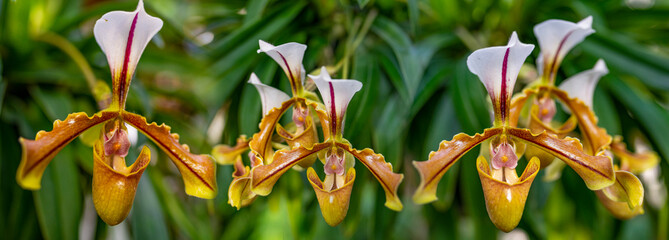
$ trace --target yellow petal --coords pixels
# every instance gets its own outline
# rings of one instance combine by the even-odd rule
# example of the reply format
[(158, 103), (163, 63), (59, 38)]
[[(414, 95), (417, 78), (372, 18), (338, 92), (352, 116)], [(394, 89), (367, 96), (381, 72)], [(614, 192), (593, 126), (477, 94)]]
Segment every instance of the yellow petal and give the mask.
[(629, 172), (620, 170), (616, 172), (616, 182), (612, 185), (601, 190), (609, 199), (619, 202), (624, 202), (628, 204), (630, 209), (633, 209), (639, 206), (643, 203), (644, 191), (643, 186), (639, 179), (636, 176)]
[(613, 141), (611, 145), (611, 150), (615, 156), (617, 156), (620, 160), (621, 169), (637, 174), (643, 172), (656, 166), (659, 164), (659, 156), (654, 152), (648, 151), (633, 153), (627, 150), (626, 144), (622, 141), (622, 137), (616, 136)]
[(239, 158), (234, 165), (235, 170), (232, 175), (233, 179), (229, 186), (228, 197), (228, 202), (231, 206), (235, 207), (239, 210), (241, 208), (249, 205), (255, 200), (257, 195), (251, 191), (250, 179), (250, 170), (248, 166), (244, 166), (242, 162), (241, 158)]
[(241, 155), (249, 149), (249, 140), (247, 140), (245, 135), (243, 135), (238, 138), (235, 146), (231, 147), (227, 145), (220, 144), (215, 146), (212, 151), (212, 155), (217, 163), (223, 165), (228, 165), (235, 164), (238, 159), (241, 160)]
[(616, 183), (608, 187), (595, 192), (602, 203), (616, 218), (623, 219), (628, 219), (640, 214), (644, 214), (643, 207), (644, 188), (638, 178), (632, 174), (626, 171), (616, 171)]
[(69, 114), (65, 121), (56, 120), (53, 125), (53, 130), (49, 132), (41, 131), (37, 133), (35, 140), (30, 140), (22, 138), (19, 139), (22, 146), (22, 158), (18, 168), (16, 177), (19, 185), (25, 189), (36, 190), (41, 187), (41, 178), (46, 167), (59, 151), (79, 135), (90, 128), (118, 116), (118, 112), (112, 111), (103, 111), (89, 117), (83, 112)]
[(385, 206), (393, 210), (398, 211), (402, 210), (403, 206), (397, 194), (397, 189), (403, 178), (403, 174), (394, 173), (391, 164), (385, 161), (384, 155), (374, 153), (372, 149), (367, 148), (360, 151), (352, 148), (348, 144), (337, 142), (338, 147), (350, 153), (368, 168), (368, 170), (372, 173), (382, 186), (385, 192), (386, 198)]
[(115, 225), (123, 221), (127, 216), (132, 206), (139, 181), (143, 172), (150, 161), (150, 151), (145, 145), (138, 158), (133, 165), (127, 167), (127, 171), (117, 171), (113, 169), (106, 163), (109, 157), (104, 155), (102, 142), (98, 141), (94, 148), (94, 155), (93, 190), (92, 192), (94, 205), (101, 219), (110, 225)]
[(256, 166), (251, 169), (252, 187), (252, 191), (257, 194), (263, 196), (270, 194), (274, 185), (278, 180), (286, 171), (294, 166), (299, 162), (310, 156), (314, 155), (320, 151), (333, 147), (332, 142), (326, 142), (313, 145), (312, 148), (307, 148), (301, 147), (289, 150), (287, 149), (280, 150), (274, 153), (272, 162), (266, 165), (260, 165)]
[(453, 137), (452, 141), (442, 141), (438, 151), (429, 153), (429, 161), (414, 161), (413, 164), (420, 174), (421, 182), (416, 192), (413, 197), (413, 201), (418, 204), (425, 204), (437, 200), (436, 193), (438, 183), (448, 169), (459, 159), (470, 150), (485, 140), (501, 133), (502, 128), (490, 128), (485, 130), (483, 134), (478, 134), (471, 136), (461, 133)]
[(523, 141), (533, 146), (550, 153), (554, 156), (563, 161), (573, 169), (584, 181), (589, 189), (594, 190), (598, 190), (609, 186), (615, 182), (615, 175), (612, 161), (610, 157), (601, 155), (595, 156), (588, 155), (583, 151), (583, 147), (577, 139), (568, 137), (563, 139), (559, 139), (551, 135), (544, 132), (540, 134), (532, 134), (528, 129), (510, 128), (506, 129), (507, 134), (512, 135), (515, 139)]
[(595, 192), (600, 201), (611, 214), (615, 217), (619, 219), (624, 220), (630, 219), (636, 216), (644, 213), (643, 204), (631, 210), (626, 202), (620, 202), (614, 201), (606, 197), (606, 196), (601, 190), (595, 191)]
[(350, 168), (347, 173), (344, 185), (330, 191), (324, 189), (325, 183), (321, 181), (317, 174), (315, 173), (314, 169), (310, 167), (307, 171), (307, 177), (313, 188), (316, 194), (322, 214), (326, 222), (331, 226), (337, 226), (346, 217), (349, 206), (351, 192), (355, 178), (355, 168)]
[(288, 109), (291, 106), (295, 103), (295, 98), (290, 99), (290, 100), (283, 102), (280, 108), (274, 108), (269, 111), (262, 119), (259, 125), (260, 131), (254, 134), (249, 144), (249, 148), (264, 162), (269, 156), (272, 149), (271, 143), (271, 139), (273, 134), (275, 130), (276, 125), (282, 116)]
[[(277, 128), (277, 132), (280, 136), (286, 140), (292, 150), (293, 149), (302, 146), (306, 148), (310, 148), (314, 144), (318, 142), (318, 134), (315, 126), (311, 117), (306, 117), (306, 128), (304, 131), (294, 134), (290, 133), (279, 124), (278, 124)], [(299, 162), (298, 165), (303, 168), (307, 168), (313, 165), (317, 157), (316, 155), (312, 155)]]
[(187, 145), (181, 145), (178, 140), (178, 135), (170, 133), (170, 127), (163, 124), (159, 126), (155, 123), (149, 124), (143, 116), (123, 111), (121, 115), (124, 121), (133, 126), (140, 131), (150, 139), (161, 149), (165, 152), (177, 167), (181, 173), (185, 186), (185, 192), (189, 195), (201, 198), (210, 199), (214, 198), (217, 192), (216, 173), (216, 165), (212, 157), (208, 155), (197, 155), (190, 152)]
[(483, 189), (486, 204), (486, 208), (490, 218), (497, 228), (505, 232), (513, 230), (518, 224), (522, 216), (526, 200), (530, 187), (540, 168), (539, 161), (537, 158), (532, 158), (525, 169), (523, 173), (516, 183), (511, 184), (497, 180), (492, 177), (490, 167), (483, 156), (479, 156), (477, 160), (477, 168)]

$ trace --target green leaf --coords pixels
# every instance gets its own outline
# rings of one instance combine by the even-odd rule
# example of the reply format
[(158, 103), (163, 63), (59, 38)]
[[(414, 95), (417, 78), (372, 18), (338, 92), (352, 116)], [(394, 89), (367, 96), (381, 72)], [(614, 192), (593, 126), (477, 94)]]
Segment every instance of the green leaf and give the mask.
[(458, 119), (465, 133), (472, 134), (479, 132), (482, 132), (482, 130), (491, 126), (491, 119), (487, 109), (489, 104), (487, 101), (488, 97), (482, 83), (478, 81), (477, 77), (468, 70), (464, 59), (459, 61), (456, 70), (455, 76), (452, 87), (449, 89), (449, 93), (452, 95)]
[(364, 8), (369, 2), (369, 0), (357, 0), (358, 4), (360, 8)]
[[(260, 123), (262, 112), (261, 110), (262, 104), (260, 96), (256, 88), (252, 84), (244, 83), (239, 106), (238, 113), (239, 128), (240, 134), (245, 134), (249, 137), (259, 130), (258, 125)], [(271, 79), (281, 79), (278, 81), (284, 81), (283, 76), (278, 78), (274, 75), (283, 75), (283, 71), (277, 72), (278, 66), (270, 57), (263, 56), (263, 59), (256, 69), (256, 72), (261, 82), (271, 86), (276, 86), (279, 84), (272, 84)], [(290, 91), (284, 91), (288, 94), (291, 94)]]
[(616, 39), (610, 36), (601, 36), (595, 35), (582, 43), (583, 50), (592, 55), (604, 59), (609, 67), (609, 68), (632, 75), (636, 76), (646, 84), (654, 88), (661, 90), (669, 90), (669, 64), (665, 63), (669, 62), (669, 59), (650, 54), (647, 50), (635, 43), (627, 40)]
[(637, 84), (630, 84), (636, 82), (631, 79), (624, 81), (616, 76), (611, 76), (608, 81), (603, 82), (605, 87), (616, 97), (642, 126), (644, 131), (650, 139), (652, 143), (664, 160), (669, 163), (669, 134), (669, 113), (666, 109), (659, 105), (643, 90), (643, 85)]
[(80, 177), (71, 147), (66, 147), (60, 151), (45, 170), (42, 180), (42, 186), (40, 190), (34, 192), (35, 204), (40, 225), (45, 238), (48, 239), (77, 239), (79, 225), (83, 204), (83, 195), (81, 189)]
[(423, 69), (420, 65), (419, 61), (415, 60), (417, 55), (416, 50), (412, 47), (411, 40), (397, 24), (387, 18), (379, 16), (372, 26), (372, 30), (388, 44), (392, 49), (397, 59), (397, 60), (404, 85), (408, 92), (408, 99), (404, 99), (406, 103), (410, 103), (415, 96), (422, 77), (422, 73)]
[(268, 0), (250, 0), (247, 5), (246, 8), (246, 14), (244, 17), (244, 24), (241, 26), (243, 27), (257, 22), (262, 18), (262, 14), (266, 7), (268, 2)]
[(42, 109), (46, 116), (50, 119), (54, 120), (59, 119), (63, 119), (69, 114), (73, 112), (73, 107), (72, 100), (71, 96), (64, 92), (54, 91), (42, 91), (38, 86), (30, 88), (31, 93), (35, 99)]
[(133, 233), (133, 237), (137, 239), (169, 239), (168, 231), (163, 213), (163, 209), (158, 198), (158, 196), (149, 178), (141, 178), (136, 194), (132, 209), (131, 219), (130, 217)]
[(166, 212), (171, 222), (179, 228), (177, 229), (190, 239), (203, 239), (205, 233), (200, 232), (186, 214), (183, 205), (167, 188), (164, 181), (164, 175), (158, 171), (148, 171), (148, 176), (152, 182), (162, 206), (163, 206), (163, 212)]
[(407, 0), (409, 18), (411, 35), (416, 35), (418, 31), (418, 23), (419, 13), (418, 0)]
[[(373, 112), (376, 106), (375, 98), (376, 100), (379, 92), (378, 86), (381, 74), (375, 56), (359, 49), (353, 57), (353, 61), (352, 78), (358, 80), (363, 83), (363, 87), (361, 91), (356, 94), (349, 105), (347, 112), (345, 125), (346, 127), (345, 133), (352, 133), (345, 136), (356, 136), (357, 139), (361, 137), (359, 133), (365, 129), (369, 129), (370, 121), (374, 115), (368, 113)], [(352, 138), (348, 140), (354, 140)]]
[[(434, 116), (428, 128), (425, 139), (426, 139), (422, 155), (420, 159), (426, 159), (429, 153), (429, 152), (438, 150), (440, 142), (444, 140), (450, 140), (450, 138), (459, 132), (459, 126), (456, 117), (455, 107), (453, 105), (453, 101), (450, 95), (443, 93), (436, 105)], [(459, 167), (461, 165), (456, 163), (449, 171), (441, 181), (438, 186), (439, 199), (432, 204), (437, 208), (443, 210), (450, 208), (455, 196), (455, 189), (458, 177)]]
[(392, 164), (394, 169), (400, 169), (403, 164), (402, 154), (405, 141), (404, 137), (406, 131), (405, 128), (407, 124), (405, 119), (407, 108), (397, 97), (390, 97), (387, 101), (380, 116), (377, 120), (373, 137), (375, 144), (375, 151), (383, 154), (386, 160)]
[(0, 190), (3, 194), (0, 195), (0, 222), (0, 231), (5, 239), (32, 239), (39, 238), (40, 230), (38, 224), (32, 197), (32, 192), (22, 189), (16, 182), (16, 173), (21, 157), (21, 147), (16, 139), (18, 138), (16, 127), (12, 124), (7, 124), (4, 120), (0, 126), (0, 130), (3, 134), (0, 137), (0, 156), (2, 156), (2, 161), (0, 161)]
[[(214, 74), (220, 78), (216, 82), (197, 90), (205, 95), (210, 97), (205, 101), (211, 106), (220, 106), (227, 99), (238, 84), (247, 77), (248, 71), (253, 61), (244, 60), (257, 56), (256, 50), (258, 49), (258, 39), (263, 39), (267, 40), (279, 32), (295, 18), (305, 5), (301, 3), (299, 4), (292, 4), (277, 10), (277, 16), (257, 24), (253, 24), (246, 28), (242, 28), (234, 32), (220, 42), (214, 44), (216, 49), (213, 53), (212, 57), (216, 57), (216, 54), (225, 53), (224, 57), (212, 64), (211, 68), (214, 69)], [(250, 39), (254, 41), (247, 41)]]

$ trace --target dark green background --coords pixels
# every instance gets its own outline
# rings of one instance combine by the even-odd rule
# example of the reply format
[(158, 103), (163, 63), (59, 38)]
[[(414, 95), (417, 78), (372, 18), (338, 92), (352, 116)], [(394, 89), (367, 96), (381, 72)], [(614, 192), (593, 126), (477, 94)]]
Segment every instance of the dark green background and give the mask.
[[(517, 31), (522, 42), (537, 44), (531, 27), (552, 17), (576, 22), (591, 14), (594, 19), (593, 28), (597, 31), (568, 54), (558, 74), (558, 82), (578, 72), (591, 68), (599, 57), (605, 60), (611, 72), (598, 85), (593, 104), (601, 124), (608, 132), (629, 138), (642, 134), (660, 156), (664, 182), (668, 184), (669, 134), (669, 0), (656, 0), (650, 9), (630, 9), (625, 1), (559, 1), (487, 0), (271, 1), (267, 0), (225, 1), (146, 0), (147, 12), (164, 20), (164, 27), (147, 47), (138, 66), (128, 98), (127, 110), (145, 115), (151, 121), (168, 124), (194, 152), (209, 153), (216, 143), (232, 144), (238, 135), (255, 133), (260, 117), (260, 100), (254, 88), (245, 82), (253, 71), (263, 80), (288, 92), (289, 84), (279, 67), (266, 54), (256, 54), (259, 38), (276, 45), (293, 41), (308, 44), (304, 63), (307, 73), (323, 65), (341, 65), (334, 78), (354, 78), (365, 84), (349, 106), (344, 135), (357, 148), (370, 147), (383, 154), (405, 178), (399, 190), (405, 209), (397, 213), (384, 207), (384, 192), (375, 179), (359, 164), (348, 216), (340, 226), (330, 228), (322, 218), (315, 196), (303, 172), (290, 171), (280, 179), (270, 196), (258, 198), (254, 204), (239, 211), (226, 204), (232, 166), (218, 166), (219, 197), (209, 201), (186, 196), (180, 175), (164, 154), (157, 151), (139, 186), (131, 214), (121, 226), (109, 227), (95, 215), (91, 199), (92, 149), (77, 139), (56, 156), (45, 172), (41, 190), (32, 192), (21, 189), (14, 180), (21, 153), (18, 136), (32, 139), (39, 130), (51, 130), (53, 120), (65, 118), (69, 112), (96, 112), (96, 103), (79, 67), (62, 49), (44, 40), (58, 34), (75, 47), (90, 65), (96, 78), (111, 82), (106, 59), (92, 35), (94, 21), (110, 10), (134, 11), (136, 1), (32, 0), (3, 0), (0, 6), (0, 157), (0, 239), (52, 239), (100, 238), (128, 236), (139, 239), (277, 239), (312, 238), (323, 239), (422, 239), (491, 239), (499, 234), (488, 218), (474, 161), (477, 153), (469, 153), (444, 176), (438, 190), (439, 201), (421, 207), (410, 202), (419, 178), (410, 161), (427, 159), (428, 153), (459, 132), (474, 134), (490, 126), (485, 89), (463, 62), (471, 51), (488, 46), (505, 44), (512, 31)], [(557, 182), (541, 182), (542, 172), (532, 186), (520, 228), (532, 238), (603, 239), (666, 239), (669, 210), (666, 203), (660, 210), (645, 204), (646, 214), (627, 221), (614, 220), (572, 170), (567, 168)], [(207, 131), (217, 112), (224, 113), (224, 133)], [(537, 47), (526, 63), (532, 66), (539, 51)], [(140, 134), (140, 143), (156, 148)], [(131, 151), (128, 160), (138, 155), (138, 148)], [(201, 42), (208, 34), (214, 41)]]

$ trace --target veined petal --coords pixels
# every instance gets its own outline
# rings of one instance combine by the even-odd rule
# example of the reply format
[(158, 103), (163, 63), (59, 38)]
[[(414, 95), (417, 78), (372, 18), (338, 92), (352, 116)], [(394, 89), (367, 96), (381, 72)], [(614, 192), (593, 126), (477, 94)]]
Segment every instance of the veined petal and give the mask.
[(385, 206), (393, 210), (398, 211), (402, 210), (403, 206), (397, 194), (397, 189), (403, 179), (403, 174), (394, 173), (391, 163), (386, 162), (384, 156), (376, 153), (371, 149), (367, 148), (360, 151), (353, 148), (348, 144), (337, 142), (336, 146), (350, 153), (368, 168), (368, 170), (372, 173), (382, 186), (385, 192), (386, 198)]
[(513, 32), (508, 44), (504, 46), (490, 47), (477, 50), (470, 55), (467, 60), (467, 65), (470, 71), (478, 76), (480, 80), (485, 86), (492, 100), (495, 114), (495, 122), (498, 124), (508, 121), (510, 100), (517, 77), (521, 67), (524, 61), (534, 48), (534, 45), (521, 43), (518, 39), (517, 34)]
[(231, 147), (227, 145), (220, 144), (215, 146), (212, 151), (212, 155), (217, 163), (223, 165), (229, 165), (234, 164), (237, 160), (241, 160), (241, 154), (249, 150), (249, 144), (250, 140), (247, 140), (245, 135), (243, 135), (238, 138), (235, 146)]
[(321, 181), (317, 174), (315, 173), (314, 169), (310, 167), (307, 171), (307, 177), (313, 188), (316, 194), (323, 217), (328, 225), (333, 226), (337, 226), (346, 217), (349, 206), (351, 192), (355, 178), (355, 169), (351, 168), (347, 171), (346, 178), (343, 186), (338, 186), (337, 188), (330, 191), (324, 189), (325, 183)]
[(275, 46), (262, 40), (259, 40), (259, 48), (258, 53), (264, 52), (277, 62), (281, 67), (289, 79), (293, 90), (293, 96), (294, 96), (301, 91), (303, 83), (302, 82), (303, 76), (301, 76), (302, 70), (302, 62), (304, 55), (304, 53), (307, 47), (306, 45), (293, 42)]
[(93, 202), (96, 210), (101, 219), (111, 226), (116, 225), (124, 220), (127, 216), (132, 206), (139, 181), (143, 172), (148, 166), (151, 157), (149, 148), (144, 146), (140, 154), (137, 159), (133, 164), (122, 171), (118, 171), (107, 165), (109, 156), (105, 156), (103, 147), (100, 141), (94, 146), (94, 164), (92, 190)]
[(625, 171), (616, 171), (616, 182), (612, 185), (596, 192), (598, 197), (602, 203), (616, 218), (623, 219), (628, 219), (640, 214), (644, 214), (643, 207), (644, 190), (643, 186), (638, 178), (629, 172)]
[(473, 136), (469, 136), (463, 133), (454, 136), (451, 141), (442, 141), (438, 151), (429, 153), (429, 161), (413, 161), (413, 164), (420, 174), (421, 182), (413, 197), (413, 201), (418, 204), (425, 204), (437, 200), (436, 193), (438, 183), (445, 173), (452, 165), (469, 151), (482, 142), (503, 132), (501, 128), (490, 128), (485, 130), (483, 134), (477, 134)]
[(518, 178), (518, 182), (512, 184), (494, 179), (492, 176), (490, 167), (483, 156), (479, 156), (477, 160), (477, 168), (483, 189), (486, 204), (486, 208), (490, 218), (497, 228), (505, 232), (513, 230), (518, 224), (522, 216), (526, 200), (530, 187), (540, 168), (538, 158), (532, 158), (528, 164), (520, 178)]
[(217, 192), (216, 177), (216, 164), (212, 157), (208, 155), (198, 155), (191, 153), (188, 146), (180, 144), (178, 140), (179, 138), (178, 134), (174, 134), (170, 133), (170, 127), (163, 124), (159, 126), (156, 123), (148, 124), (145, 117), (124, 111), (122, 111), (121, 116), (123, 120), (136, 128), (150, 139), (161, 149), (167, 154), (180, 171), (185, 185), (185, 192), (189, 195), (201, 198), (210, 199), (215, 197)]
[[(529, 128), (534, 134), (538, 134), (545, 131), (550, 134), (556, 135), (559, 139), (566, 137), (570, 133), (578, 126), (578, 122), (576, 117), (572, 116), (561, 126), (556, 129), (539, 119), (538, 115), (539, 109), (537, 105), (533, 105), (530, 113)], [(548, 166), (556, 158), (551, 154), (534, 146), (528, 146), (525, 152), (526, 158), (538, 157), (540, 161), (542, 170), (543, 169)]]
[(599, 59), (593, 68), (589, 70), (584, 71), (573, 76), (562, 82), (559, 86), (560, 89), (567, 92), (571, 98), (576, 98), (580, 99), (584, 102), (586, 106), (592, 108), (592, 104), (595, 88), (598, 82), (602, 76), (608, 74), (608, 69), (605, 63), (602, 59)]
[(49, 132), (42, 131), (38, 132), (34, 140), (19, 138), (22, 148), (22, 158), (18, 168), (16, 178), (19, 185), (25, 189), (36, 190), (41, 187), (41, 180), (44, 170), (57, 153), (70, 142), (89, 128), (107, 121), (118, 116), (118, 112), (114, 111), (101, 111), (90, 117), (83, 112), (69, 114), (65, 121), (56, 120), (53, 125), (53, 130)]
[(581, 42), (589, 35), (595, 32), (592, 28), (592, 17), (589, 16), (577, 23), (570, 22), (562, 20), (551, 19), (538, 24), (534, 28), (534, 32), (540, 46), (543, 65), (542, 70), (544, 78), (550, 82), (554, 81), (556, 71), (564, 57), (574, 46)]
[(244, 166), (242, 162), (241, 158), (238, 158), (234, 164), (235, 170), (232, 175), (233, 179), (229, 186), (228, 195), (228, 203), (232, 206), (237, 208), (238, 211), (241, 208), (249, 205), (255, 200), (257, 195), (251, 191), (251, 183), (250, 170), (248, 166)]
[(153, 36), (162, 28), (163, 22), (158, 18), (148, 15), (144, 9), (143, 1), (140, 0), (136, 10), (132, 12), (120, 11), (113, 11), (105, 14), (97, 21), (94, 27), (94, 34), (97, 41), (107, 58), (112, 75), (113, 83), (113, 87), (112, 106), (124, 108), (128, 88), (136, 66), (141, 56), (143, 51)]
[(289, 100), (291, 98), (287, 94), (273, 87), (266, 85), (259, 81), (258, 77), (253, 72), (248, 82), (254, 85), (260, 95), (262, 104), (263, 116), (267, 115), (271, 109), (281, 107), (282, 103)]
[(343, 123), (344, 115), (346, 112), (347, 107), (353, 96), (357, 92), (362, 88), (362, 83), (356, 80), (338, 79), (332, 80), (325, 67), (322, 67), (319, 76), (308, 75), (312, 79), (313, 79), (320, 92), (327, 110), (333, 126), (330, 126), (330, 133), (336, 137), (341, 137), (343, 129)]
[(264, 116), (259, 124), (260, 131), (254, 134), (249, 144), (249, 148), (264, 162), (268, 156), (271, 151), (271, 138), (275, 130), (277, 124), (281, 117), (288, 109), (291, 106), (295, 103), (295, 98), (291, 98), (291, 99), (282, 103), (280, 108), (273, 108)]
[[(303, 131), (295, 134), (291, 133), (285, 129), (279, 124), (277, 124), (277, 134), (284, 138), (288, 144), (291, 149), (297, 148), (301, 146), (308, 148), (312, 148), (313, 144), (318, 143), (318, 134), (316, 130), (316, 126), (314, 125), (313, 120), (310, 116), (307, 116), (305, 123), (306, 127)], [(307, 168), (313, 165), (317, 157), (316, 155), (312, 155), (299, 162), (298, 165), (303, 168)]]
[(641, 151), (636, 153), (632, 153), (627, 150), (626, 144), (622, 141), (622, 137), (616, 136), (613, 141), (611, 145), (611, 150), (615, 156), (617, 156), (620, 160), (621, 170), (629, 171), (635, 174), (638, 174), (654, 167), (659, 164), (659, 157), (656, 152), (650, 151)]
[(618, 170), (616, 173), (616, 180), (614, 184), (606, 188), (602, 189), (602, 191), (609, 199), (620, 202), (624, 202), (628, 204), (630, 209), (640, 206), (643, 202), (644, 190), (642, 185), (639, 179), (633, 174), (627, 171)]
[(251, 169), (252, 173), (251, 175), (252, 181), (252, 191), (258, 195), (265, 196), (271, 193), (273, 186), (284, 173), (301, 161), (321, 151), (334, 146), (330, 142), (315, 144), (310, 148), (299, 147), (291, 150), (280, 150), (274, 153), (273, 160), (272, 162), (266, 165), (260, 165)]
[(612, 160), (609, 156), (592, 156), (585, 153), (583, 147), (577, 139), (569, 137), (563, 139), (559, 139), (547, 133), (543, 132), (539, 134), (532, 134), (528, 129), (511, 128), (507, 128), (506, 133), (512, 136), (516, 139), (521, 140), (549, 153), (562, 160), (579, 174), (586, 184), (589, 189), (594, 190), (598, 190), (609, 186), (614, 183), (615, 177)]
[(585, 144), (585, 150), (587, 154), (594, 155), (608, 147), (612, 140), (611, 136), (607, 133), (606, 129), (602, 128), (597, 125), (598, 119), (590, 107), (587, 106), (584, 102), (577, 98), (570, 98), (567, 93), (559, 89), (553, 87), (549, 87), (552, 95), (556, 97), (571, 110), (573, 116), (576, 116), (583, 140)]

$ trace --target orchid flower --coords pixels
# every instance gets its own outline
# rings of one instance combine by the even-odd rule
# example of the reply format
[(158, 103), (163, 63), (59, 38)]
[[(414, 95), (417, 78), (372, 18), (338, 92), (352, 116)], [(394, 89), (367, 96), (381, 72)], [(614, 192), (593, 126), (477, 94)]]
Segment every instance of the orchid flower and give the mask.
[[(421, 177), (421, 182), (413, 198), (416, 203), (423, 204), (436, 200), (437, 184), (447, 170), (468, 151), (480, 144), (491, 151), (482, 151), (483, 155), (479, 156), (476, 164), (482, 185), (488, 213), (492, 221), (500, 230), (508, 232), (515, 228), (520, 220), (531, 184), (540, 169), (540, 163), (536, 157), (530, 158), (523, 174), (519, 177), (516, 170), (519, 155), (525, 145), (536, 147), (565, 162), (582, 178), (589, 189), (598, 190), (612, 185), (616, 181), (611, 157), (601, 155), (593, 156), (585, 153), (581, 144), (577, 139), (567, 137), (563, 139), (547, 132), (533, 133), (529, 130), (512, 126), (511, 105), (511, 95), (521, 66), (535, 46), (520, 42), (515, 31), (506, 46), (491, 47), (477, 50), (468, 57), (467, 64), (471, 72), (477, 75), (486, 88), (493, 104), (494, 116), (494, 126), (485, 130), (482, 134), (471, 136), (462, 133), (457, 135), (450, 141), (442, 141), (438, 151), (430, 153), (428, 161), (413, 161)], [(490, 157), (491, 165), (487, 162), (486, 157)]]
[(316, 111), (323, 129), (325, 141), (311, 146), (301, 146), (290, 149), (283, 149), (276, 152), (269, 164), (255, 166), (251, 170), (251, 190), (258, 195), (268, 195), (281, 175), (304, 159), (321, 154), (325, 157), (324, 168), (325, 178), (323, 182), (312, 167), (307, 170), (307, 176), (316, 194), (324, 218), (329, 225), (336, 226), (343, 220), (347, 213), (352, 186), (356, 175), (353, 166), (355, 157), (368, 168), (381, 184), (386, 194), (386, 201), (385, 206), (397, 211), (403, 208), (397, 194), (397, 189), (403, 178), (402, 174), (393, 173), (391, 164), (386, 162), (382, 155), (374, 153), (372, 149), (357, 150), (343, 137), (344, 123), (344, 117), (348, 105), (354, 94), (361, 89), (362, 85), (359, 81), (349, 80), (331, 79), (324, 66), (317, 76), (309, 76), (316, 84), (321, 95), (324, 100), (324, 105), (311, 101), (305, 102)]
[[(306, 45), (292, 42), (276, 46), (260, 40), (258, 53), (264, 52), (278, 63), (290, 81), (292, 92), (292, 97), (273, 87), (263, 84), (256, 75), (252, 74), (248, 82), (256, 87), (261, 97), (263, 113), (263, 118), (260, 124), (260, 131), (254, 135), (247, 143), (240, 142), (235, 146), (219, 145), (214, 148), (213, 155), (220, 164), (234, 164), (236, 158), (250, 148), (264, 163), (270, 162), (273, 152), (271, 139), (275, 129), (282, 138), (287, 141), (291, 148), (302, 145), (309, 147), (319, 140), (306, 100), (315, 96), (303, 88), (305, 73), (302, 63)], [(278, 123), (280, 117), (293, 105), (293, 117), (294, 129), (289, 131)], [(299, 164), (304, 167), (310, 166), (317, 159), (313, 156)]]
[(585, 37), (595, 32), (592, 28), (592, 17), (590, 16), (577, 23), (574, 23), (562, 20), (553, 19), (542, 22), (534, 27), (534, 32), (538, 40), (541, 51), (540, 55), (537, 59), (539, 63), (537, 65), (541, 77), (544, 82), (553, 83), (560, 64), (566, 55), (574, 46), (583, 41)]
[(40, 188), (42, 175), (46, 167), (56, 154), (75, 138), (91, 127), (103, 124), (102, 132), (94, 147), (93, 194), (93, 201), (100, 218), (110, 225), (116, 225), (125, 219), (131, 209), (139, 179), (150, 161), (150, 150), (144, 146), (137, 160), (130, 167), (126, 166), (125, 158), (128, 153), (130, 145), (126, 123), (143, 133), (167, 154), (181, 172), (187, 194), (197, 197), (211, 199), (216, 195), (217, 189), (215, 174), (216, 166), (212, 158), (207, 155), (190, 154), (189, 147), (178, 142), (179, 136), (170, 132), (170, 126), (146, 123), (146, 117), (125, 111), (125, 104), (128, 91), (135, 69), (143, 51), (151, 39), (161, 28), (163, 24), (162, 20), (147, 14), (141, 0), (134, 12), (114, 11), (105, 14), (95, 23), (94, 32), (96, 40), (107, 57), (112, 76), (112, 101), (108, 108), (89, 117), (85, 112), (71, 113), (64, 121), (56, 120), (53, 125), (53, 130), (49, 132), (43, 131), (38, 132), (34, 140), (19, 138), (23, 151), (22, 158), (17, 173), (17, 183), (25, 189), (36, 190)]
[(596, 192), (597, 196), (602, 204), (618, 219), (629, 219), (640, 214), (644, 213), (643, 209), (644, 189), (641, 181), (634, 175), (642, 173), (659, 165), (659, 158), (657, 154), (648, 150), (643, 150), (632, 153), (627, 150), (626, 144), (622, 142), (622, 137), (616, 136), (612, 142), (610, 152), (619, 159), (619, 166), (616, 164), (616, 184)]
[[(597, 125), (598, 121), (597, 117), (592, 109), (592, 101), (595, 87), (600, 78), (609, 72), (604, 61), (599, 59), (593, 68), (575, 75), (563, 81), (558, 88), (554, 86), (556, 73), (562, 60), (569, 50), (595, 31), (591, 28), (592, 22), (592, 17), (588, 17), (577, 23), (573, 23), (562, 20), (548, 20), (535, 26), (534, 31), (538, 39), (541, 50), (537, 65), (542, 79), (539, 84), (530, 86), (512, 100), (511, 106), (511, 126), (517, 126), (520, 115), (527, 102), (531, 103), (527, 127), (535, 134), (546, 132), (562, 138), (573, 132), (576, 127), (580, 127), (581, 137), (585, 152), (590, 155), (597, 155), (606, 154), (609, 148), (613, 147), (612, 138), (605, 130)], [(596, 192), (601, 201), (616, 217), (624, 219), (642, 213), (643, 187), (639, 179), (626, 169), (619, 169), (615, 165), (615, 184)], [(525, 156), (529, 158), (535, 157), (539, 158), (542, 168), (548, 168), (549, 173), (545, 179), (549, 180), (556, 179), (565, 165), (563, 162), (554, 162), (555, 157), (548, 152), (534, 146), (527, 146)], [(556, 112), (555, 100), (559, 100), (563, 105), (566, 112), (571, 113), (571, 117), (563, 123), (556, 126), (552, 120)], [(625, 154), (629, 162), (639, 162), (652, 163), (645, 155)], [(620, 144), (616, 144), (616, 151), (612, 151), (614, 155), (622, 159), (621, 155), (628, 152), (620, 148)]]
[[(532, 85), (517, 96), (513, 98), (511, 105), (511, 126), (517, 126), (522, 109), (527, 102), (531, 103), (528, 127), (535, 133), (546, 131), (559, 137), (564, 137), (578, 126), (584, 134), (592, 137), (584, 141), (586, 151), (597, 153), (603, 150), (610, 143), (611, 139), (603, 128), (597, 126), (597, 119), (590, 105), (592, 100), (583, 100), (586, 90), (593, 91), (598, 79), (608, 72), (603, 61), (599, 61), (594, 69), (574, 76), (573, 81), (565, 81), (564, 86), (580, 90), (579, 95), (572, 95), (554, 86), (555, 76), (562, 61), (569, 51), (588, 36), (595, 32), (592, 28), (592, 17), (590, 16), (577, 23), (554, 19), (548, 20), (534, 26), (534, 32), (538, 40), (541, 51), (537, 59), (537, 66), (541, 79), (538, 85)], [(556, 104), (554, 99), (559, 100), (573, 116), (559, 126), (552, 126), (552, 120), (556, 112)], [(527, 153), (531, 156), (537, 156), (541, 161), (542, 168), (547, 166), (555, 159), (549, 154), (528, 145)], [(592, 79), (585, 82), (585, 78)], [(583, 86), (587, 83), (587, 87)]]
[[(251, 139), (246, 139), (246, 136), (240, 136), (235, 147), (221, 144), (214, 147), (212, 154), (219, 164), (233, 164), (235, 168), (233, 175), (233, 182), (229, 189), (229, 203), (238, 208), (249, 205), (256, 196), (247, 187), (250, 178), (249, 171), (244, 171), (245, 166), (241, 160), (241, 155), (249, 150), (252, 166), (268, 164), (272, 161), (274, 154), (272, 138), (275, 132), (288, 143), (288, 147), (295, 148), (300, 146), (309, 147), (318, 142), (316, 128), (307, 103), (308, 99), (317, 99), (313, 93), (305, 89), (303, 85), (306, 73), (302, 65), (302, 60), (306, 49), (306, 45), (292, 42), (276, 46), (260, 40), (258, 53), (263, 52), (270, 56), (283, 70), (290, 82), (292, 91), (292, 97), (273, 87), (263, 84), (253, 72), (248, 82), (254, 85), (261, 97), (263, 117), (259, 125), (260, 131), (254, 134)], [(279, 122), (281, 116), (293, 106), (293, 124), (285, 129)], [(303, 168), (311, 166), (316, 160), (317, 156), (311, 156), (298, 163)]]

